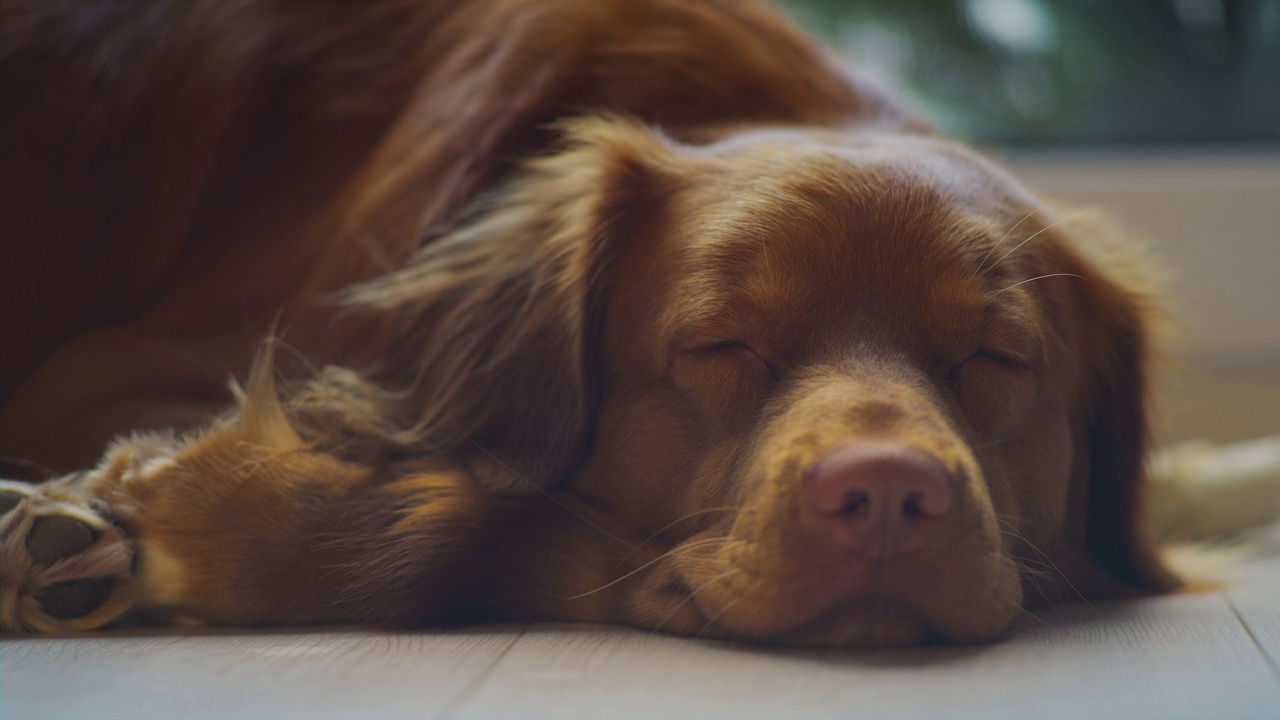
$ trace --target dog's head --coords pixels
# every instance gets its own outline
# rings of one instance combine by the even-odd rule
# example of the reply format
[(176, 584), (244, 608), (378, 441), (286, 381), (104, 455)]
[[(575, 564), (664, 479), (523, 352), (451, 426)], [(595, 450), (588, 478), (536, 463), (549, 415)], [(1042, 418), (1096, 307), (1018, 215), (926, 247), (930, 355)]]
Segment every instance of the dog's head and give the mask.
[(575, 526), (585, 517), (639, 548), (626, 554), (588, 528), (554, 541), (558, 581), (534, 580), (541, 597), (517, 599), (547, 616), (609, 619), (685, 633), (799, 644), (891, 644), (988, 639), (1004, 631), (1024, 605), (1161, 590), (1172, 586), (1137, 520), (1146, 432), (1144, 413), (1150, 299), (1141, 282), (1091, 229), (1042, 205), (997, 167), (955, 143), (919, 136), (791, 129), (742, 130), (709, 145), (683, 146), (626, 121), (596, 119), (575, 124), (568, 147), (539, 161), (467, 226), (428, 249), (416, 274), (381, 286), (383, 296), (413, 297), (443, 320), (430, 325), (442, 357), (429, 357), (424, 377), (449, 388), (449, 421), (460, 437), (454, 444), (495, 487), (555, 486), (558, 499), (580, 510), (559, 520)]

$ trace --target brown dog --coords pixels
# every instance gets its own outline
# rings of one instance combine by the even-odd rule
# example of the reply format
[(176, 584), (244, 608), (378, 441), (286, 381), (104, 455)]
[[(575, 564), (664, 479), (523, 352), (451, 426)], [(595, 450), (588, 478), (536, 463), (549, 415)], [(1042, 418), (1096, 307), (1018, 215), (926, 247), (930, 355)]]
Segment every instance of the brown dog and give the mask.
[[(340, 3), (86, 2), (13, 2), (4, 9), (1, 377), (4, 455), (70, 475), (38, 485), (3, 483), (0, 624), (6, 630), (66, 631), (98, 627), (133, 611), (200, 622), (242, 624), (360, 621), (402, 624), (564, 619), (618, 622), (690, 634), (789, 644), (850, 645), (989, 640), (1006, 629), (1023, 606), (1174, 588), (1138, 523), (1150, 298), (1136, 263), (1105, 230), (1054, 214), (991, 162), (933, 132), (763, 8), (730, 0), (527, 0)], [(246, 373), (270, 329), (279, 330), (232, 404), (223, 378)]]

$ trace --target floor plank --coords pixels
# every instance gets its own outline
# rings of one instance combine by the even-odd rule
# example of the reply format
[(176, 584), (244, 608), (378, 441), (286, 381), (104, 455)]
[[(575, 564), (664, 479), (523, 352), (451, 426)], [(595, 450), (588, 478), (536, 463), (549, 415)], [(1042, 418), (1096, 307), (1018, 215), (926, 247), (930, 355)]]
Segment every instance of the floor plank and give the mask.
[(1252, 561), (1226, 590), (1227, 600), (1239, 616), (1254, 640), (1265, 653), (1276, 676), (1280, 679), (1280, 556)]
[(1026, 619), (1009, 640), (987, 646), (884, 652), (781, 651), (683, 639), (610, 627), (543, 626), (418, 633), (347, 631), (224, 633), (125, 632), (78, 639), (0, 638), (0, 718), (327, 718), (736, 718), (1053, 717), (1280, 718), (1280, 679), (1273, 664), (1280, 635), (1280, 562), (1255, 564), (1225, 592), (1061, 609)]
[(460, 705), (457, 717), (655, 718), (820, 718), (995, 717), (1024, 718), (1091, 717), (1233, 718), (1280, 717), (1280, 682), (1221, 594), (1064, 610), (1024, 623), (1010, 641), (982, 647), (866, 653), (780, 652), (696, 642), (638, 632), (581, 628), (533, 628), (510, 650), (481, 686)]
[(439, 714), (492, 666), (520, 635), (518, 631), (497, 632), (387, 633), (360, 631), (115, 635), (86, 639), (0, 639), (0, 719), (53, 718), (352, 718), (371, 717), (429, 717)]

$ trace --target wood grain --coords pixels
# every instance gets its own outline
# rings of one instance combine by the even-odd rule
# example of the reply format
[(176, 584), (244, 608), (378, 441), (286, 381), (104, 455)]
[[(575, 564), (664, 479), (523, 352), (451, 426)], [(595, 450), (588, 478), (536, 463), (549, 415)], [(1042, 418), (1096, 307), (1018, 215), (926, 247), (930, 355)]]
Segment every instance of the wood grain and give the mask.
[(1242, 570), (1226, 590), (1226, 598), (1253, 639), (1267, 656), (1274, 673), (1280, 679), (1280, 556), (1254, 562)]
[(840, 718), (979, 717), (1000, 718), (1132, 717), (1194, 718), (1275, 717), (1280, 711), (1280, 682), (1225, 600), (1215, 595), (1073, 609), (1046, 614), (1022, 624), (1010, 641), (981, 647), (857, 653), (764, 651), (613, 630), (534, 628), (509, 651), (481, 688), (459, 705), (459, 717), (522, 717), (521, 709), (542, 708), (535, 716), (563, 718)]
[(117, 632), (90, 638), (5, 638), (0, 641), (0, 718), (400, 718), (859, 718), (958, 717), (1011, 718), (1280, 718), (1280, 562), (1250, 563), (1226, 592), (1062, 609), (1025, 618), (1006, 641), (984, 646), (869, 652), (786, 651), (691, 640), (602, 626), (534, 626), (414, 633), (327, 630), (251, 632)]
[(275, 718), (431, 717), (438, 714), (461, 693), (467, 691), (520, 636), (515, 630), (491, 632), (392, 633), (360, 631), (270, 632), (214, 634), (163, 634), (66, 639), (5, 639), (0, 642), (0, 718)]

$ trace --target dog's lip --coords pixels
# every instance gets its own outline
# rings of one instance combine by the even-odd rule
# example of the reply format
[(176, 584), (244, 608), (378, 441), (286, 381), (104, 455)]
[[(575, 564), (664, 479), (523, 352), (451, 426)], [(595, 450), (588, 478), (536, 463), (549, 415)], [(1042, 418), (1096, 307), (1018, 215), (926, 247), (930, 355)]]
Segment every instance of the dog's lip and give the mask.
[[(851, 648), (882, 648), (935, 645), (945, 643), (947, 639), (926, 616), (905, 599), (883, 595), (849, 599), (784, 629), (758, 633), (720, 623), (716, 613), (708, 614), (695, 600), (691, 604), (707, 625), (697, 634), (701, 637), (721, 638), (769, 646)], [(684, 583), (679, 583), (679, 591), (686, 600), (692, 593)]]
[[(739, 585), (734, 593), (702, 592), (711, 577), (734, 568), (723, 564), (711, 571), (703, 562), (691, 565), (676, 562), (662, 589), (672, 601), (690, 607), (706, 626), (696, 634), (701, 637), (723, 637), (748, 642), (789, 646), (868, 647), (910, 646), (972, 640), (964, 632), (954, 638), (948, 628), (965, 624), (947, 616), (947, 609), (932, 600), (936, 575), (944, 570), (937, 558), (925, 563), (887, 564), (858, 560), (859, 570), (851, 572), (847, 566), (834, 573), (821, 562), (800, 573), (793, 564), (785, 576), (772, 579), (772, 586)], [(732, 566), (759, 582), (759, 568)], [(763, 589), (753, 597), (738, 594), (749, 589)], [(826, 560), (847, 562), (843, 556)]]
[(737, 600), (718, 608), (705, 606), (682, 573), (675, 573), (660, 589), (677, 603), (688, 606), (706, 623), (698, 633), (698, 637), (717, 637), (767, 645), (819, 647), (886, 647), (934, 644), (946, 640), (923, 611), (907, 596), (879, 585), (864, 592), (837, 600), (805, 617), (797, 618), (789, 624), (757, 629), (739, 626), (725, 617), (725, 610)]
[(940, 644), (946, 640), (926, 615), (907, 599), (894, 596), (878, 595), (847, 600), (786, 632), (784, 638), (788, 644), (811, 646), (869, 647), (881, 648)]

